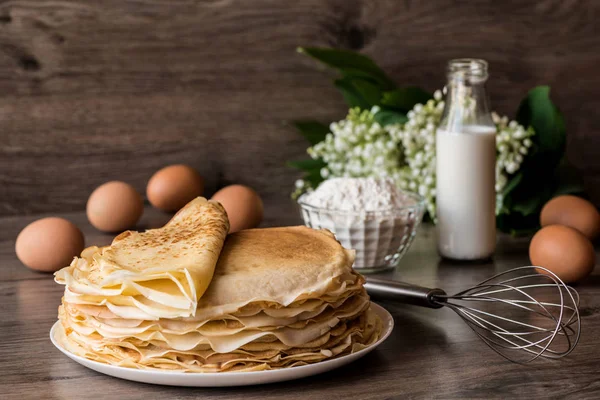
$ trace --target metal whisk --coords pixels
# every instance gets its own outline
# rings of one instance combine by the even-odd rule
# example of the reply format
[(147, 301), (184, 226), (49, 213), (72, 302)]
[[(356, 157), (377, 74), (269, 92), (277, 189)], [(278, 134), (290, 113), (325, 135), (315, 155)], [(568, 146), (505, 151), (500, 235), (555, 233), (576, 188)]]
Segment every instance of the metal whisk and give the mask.
[[(475, 286), (449, 296), (443, 289), (431, 289), (405, 283), (368, 277), (365, 286), (372, 297), (398, 301), (405, 303), (432, 308), (448, 307), (458, 314), (468, 325), (489, 347), (508, 360), (519, 363), (526, 363), (541, 357), (555, 359), (563, 357), (570, 353), (578, 343), (581, 325), (578, 308), (579, 296), (576, 290), (564, 284), (560, 278), (547, 269), (541, 267), (525, 266), (503, 272), (481, 282)], [(539, 273), (535, 270), (543, 270), (544, 274)]]

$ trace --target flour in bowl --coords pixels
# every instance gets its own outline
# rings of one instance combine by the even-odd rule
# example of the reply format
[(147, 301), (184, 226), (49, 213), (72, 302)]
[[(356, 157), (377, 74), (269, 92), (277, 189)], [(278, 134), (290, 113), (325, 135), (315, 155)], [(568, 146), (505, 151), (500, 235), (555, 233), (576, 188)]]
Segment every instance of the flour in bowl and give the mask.
[(299, 202), (305, 224), (316, 229), (327, 229), (335, 234), (337, 239), (344, 247), (356, 250), (356, 256), (354, 267), (362, 272), (373, 272), (395, 267), (408, 249), (413, 239), (424, 212), (424, 204), (422, 198), (415, 194), (399, 190), (391, 179), (359, 178), (333, 178), (323, 182), (317, 189), (300, 197)]
[(303, 196), (301, 201), (311, 206), (332, 210), (359, 212), (371, 212), (394, 209), (415, 205), (416, 201), (413, 197), (399, 190), (392, 179), (360, 178), (333, 178), (325, 181), (315, 190)]

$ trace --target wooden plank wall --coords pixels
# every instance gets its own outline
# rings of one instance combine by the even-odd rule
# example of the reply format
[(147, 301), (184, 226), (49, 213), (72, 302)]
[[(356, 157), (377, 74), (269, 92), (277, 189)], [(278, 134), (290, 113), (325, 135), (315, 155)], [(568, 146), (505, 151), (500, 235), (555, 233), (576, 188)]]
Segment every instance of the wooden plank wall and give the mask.
[(453, 57), (483, 57), (491, 63), (490, 91), (494, 108), (512, 115), (525, 91), (537, 84), (551, 84), (553, 97), (567, 116), (570, 159), (585, 172), (587, 188), (596, 202), (600, 202), (600, 133), (600, 93), (600, 36), (596, 24), (600, 17), (600, 2), (591, 0), (472, 1), (362, 0), (201, 0), (191, 1), (152, 0), (1, 1), (0, 7), (0, 215), (77, 210), (82, 209), (92, 188), (110, 179), (129, 181), (142, 191), (150, 174), (165, 164), (181, 162), (196, 166), (207, 178), (209, 194), (217, 187), (236, 181), (256, 188), (265, 200), (269, 224), (286, 223), (297, 219), (289, 194), (297, 173), (283, 166), (286, 160), (302, 157), (306, 144), (287, 123), (291, 120), (312, 116), (325, 122), (343, 117), (346, 107), (332, 86), (329, 75), (295, 51), (296, 46), (331, 46), (359, 50), (375, 58), (396, 81), (433, 90), (443, 85), (445, 61)]

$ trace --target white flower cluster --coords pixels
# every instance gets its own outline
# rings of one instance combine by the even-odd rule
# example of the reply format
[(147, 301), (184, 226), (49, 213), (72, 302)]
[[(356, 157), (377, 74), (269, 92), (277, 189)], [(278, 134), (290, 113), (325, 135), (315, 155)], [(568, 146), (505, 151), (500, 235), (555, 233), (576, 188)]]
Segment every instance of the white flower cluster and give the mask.
[[(368, 110), (351, 109), (346, 119), (331, 124), (329, 133), (323, 141), (309, 148), (307, 152), (314, 159), (322, 159), (327, 165), (319, 171), (323, 179), (333, 177), (390, 177), (396, 180), (400, 188), (418, 193), (425, 198), (428, 214), (435, 221), (436, 209), (435, 191), (436, 183), (435, 137), (444, 107), (441, 90), (434, 93), (434, 97), (425, 104), (418, 104), (407, 114), (408, 120), (405, 124), (388, 125), (384, 127), (375, 121), (375, 114), (379, 111), (378, 107)], [(532, 128), (526, 129), (515, 121), (509, 121), (507, 117), (500, 117), (495, 113), (491, 113), (497, 128), (496, 144), (497, 148), (496, 179), (497, 211), (502, 207), (502, 192), (508, 182), (510, 176), (518, 171), (532, 144), (531, 137), (535, 134)], [(312, 188), (302, 180), (297, 180), (295, 196)]]
[(404, 125), (391, 125), (386, 127), (394, 141), (400, 141), (403, 153), (403, 163), (395, 177), (400, 188), (418, 193), (425, 198), (427, 210), (431, 217), (435, 218), (436, 210), (435, 203), (436, 171), (435, 146), (436, 130), (441, 118), (444, 106), (441, 91), (436, 91), (433, 99), (428, 101), (425, 105), (418, 104), (407, 114), (408, 120)]
[(401, 155), (398, 141), (392, 139), (388, 131), (374, 120), (377, 109), (361, 111), (357, 108), (349, 110), (347, 119), (332, 123), (330, 127), (331, 133), (327, 134), (325, 140), (308, 149), (308, 154), (314, 159), (321, 159), (328, 165), (321, 170), (321, 176), (326, 179), (330, 177), (366, 177), (370, 176), (383, 177), (391, 176), (398, 170), (400, 155)]
[(520, 169), (520, 167), (532, 144), (531, 138), (534, 134), (534, 130), (530, 127), (526, 129), (515, 121), (508, 121), (507, 116), (501, 117), (494, 112), (492, 117), (497, 127), (498, 132), (496, 138), (497, 151), (496, 174), (496, 191), (499, 192), (503, 190), (508, 180), (507, 175), (513, 174)]
[(503, 197), (502, 193), (508, 181), (510, 176), (519, 170), (523, 161), (533, 143), (531, 138), (535, 133), (532, 127), (526, 128), (514, 121), (509, 121), (506, 116), (501, 117), (493, 111), (492, 117), (497, 127), (496, 144), (497, 149), (496, 170), (496, 212), (499, 213), (503, 207)]

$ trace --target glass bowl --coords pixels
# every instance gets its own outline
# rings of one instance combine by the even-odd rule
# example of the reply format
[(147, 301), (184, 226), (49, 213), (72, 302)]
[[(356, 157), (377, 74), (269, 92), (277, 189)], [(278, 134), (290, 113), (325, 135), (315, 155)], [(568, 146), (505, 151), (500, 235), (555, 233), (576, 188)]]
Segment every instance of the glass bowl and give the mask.
[(337, 239), (344, 247), (356, 250), (356, 259), (353, 267), (360, 272), (377, 272), (395, 267), (410, 247), (422, 220), (425, 208), (425, 203), (423, 198), (417, 194), (404, 191), (400, 191), (415, 202), (399, 208), (385, 209), (374, 211), (348, 211), (315, 207), (304, 202), (302, 195), (298, 200), (305, 225), (315, 229), (327, 229), (334, 233)]

